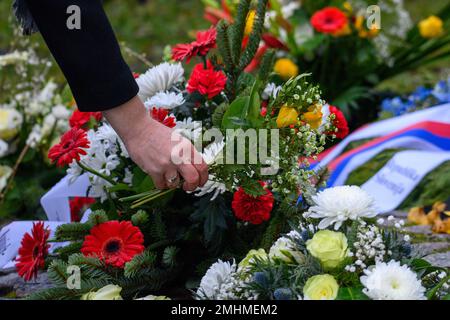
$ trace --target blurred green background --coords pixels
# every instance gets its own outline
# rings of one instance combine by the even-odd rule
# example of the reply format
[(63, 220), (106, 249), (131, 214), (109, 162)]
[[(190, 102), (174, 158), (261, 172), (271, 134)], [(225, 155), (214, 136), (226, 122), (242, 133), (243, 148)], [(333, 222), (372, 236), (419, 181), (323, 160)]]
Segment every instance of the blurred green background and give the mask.
[[(105, 8), (119, 40), (135, 51), (146, 55), (151, 62), (156, 63), (160, 61), (165, 46), (187, 41), (194, 30), (205, 28), (209, 25), (203, 18), (203, 6), (200, 0), (104, 0)], [(403, 74), (379, 86), (401, 93), (412, 91), (417, 86), (423, 84), (433, 84), (438, 80), (449, 76), (450, 64), (450, 58), (407, 74)], [(406, 8), (410, 11), (414, 23), (436, 12), (450, 0), (404, 0)], [(11, 16), (11, 9), (12, 0), (2, 0), (0, 4), (0, 50), (7, 50), (12, 36), (12, 24), (16, 22)], [(55, 66), (54, 74), (55, 78), (62, 79), (61, 74)], [(135, 60), (130, 57), (126, 56), (131, 65), (135, 66)], [(42, 42), (40, 35), (32, 35), (36, 41)], [(42, 45), (42, 53), (48, 55), (47, 49)]]

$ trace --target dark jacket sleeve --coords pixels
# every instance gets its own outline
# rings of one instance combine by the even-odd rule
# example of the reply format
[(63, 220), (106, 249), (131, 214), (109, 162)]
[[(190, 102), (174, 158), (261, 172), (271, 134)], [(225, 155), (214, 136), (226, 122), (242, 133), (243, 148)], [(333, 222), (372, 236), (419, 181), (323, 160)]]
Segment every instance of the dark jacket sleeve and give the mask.
[[(69, 83), (71, 89), (80, 111), (102, 111), (116, 107), (130, 100), (138, 94), (138, 87), (132, 73), (122, 57), (118, 43), (107, 17), (104, 11), (100, 0), (26, 0), (29, 9), (46, 43)], [(70, 30), (67, 26), (67, 20), (72, 15), (66, 12), (70, 5), (77, 5), (80, 9), (81, 29)]]

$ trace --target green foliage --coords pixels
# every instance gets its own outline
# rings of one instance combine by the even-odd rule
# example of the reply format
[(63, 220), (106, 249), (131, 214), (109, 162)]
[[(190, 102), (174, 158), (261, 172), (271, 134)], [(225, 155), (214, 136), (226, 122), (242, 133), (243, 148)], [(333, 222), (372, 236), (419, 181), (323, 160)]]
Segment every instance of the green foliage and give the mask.
[(265, 54), (262, 59), (259, 70), (258, 74), (258, 78), (264, 83), (268, 82), (269, 77), (272, 72), (275, 61), (275, 52), (274, 50), (270, 50), (265, 53)]
[(167, 229), (162, 217), (162, 213), (158, 210), (155, 210), (151, 216), (150, 217), (150, 233), (151, 237), (157, 241), (162, 241), (166, 239), (167, 237)]
[(82, 223), (74, 222), (76, 223), (71, 223), (58, 226), (55, 233), (55, 240), (60, 241), (68, 241), (81, 240), (87, 235), (88, 235), (92, 226), (88, 223)]
[(164, 265), (168, 267), (174, 267), (176, 264), (176, 256), (179, 251), (179, 250), (177, 247), (173, 246), (169, 246), (164, 249), (162, 260)]
[(106, 222), (110, 220), (109, 219), (105, 211), (103, 210), (94, 210), (90, 215), (88, 219), (88, 223), (92, 226), (95, 226)]
[(362, 292), (363, 287), (340, 287), (339, 290), (338, 295), (336, 299), (339, 300), (369, 300), (369, 298)]
[(140, 272), (151, 269), (155, 264), (157, 257), (155, 253), (147, 250), (142, 253), (138, 255), (135, 256), (130, 262), (126, 263), (125, 267), (124, 272), (125, 277), (129, 278), (134, 277)]
[(139, 226), (143, 225), (147, 223), (149, 219), (149, 216), (147, 212), (143, 210), (139, 210), (138, 212), (133, 215), (132, 214), (131, 220), (134, 226)]

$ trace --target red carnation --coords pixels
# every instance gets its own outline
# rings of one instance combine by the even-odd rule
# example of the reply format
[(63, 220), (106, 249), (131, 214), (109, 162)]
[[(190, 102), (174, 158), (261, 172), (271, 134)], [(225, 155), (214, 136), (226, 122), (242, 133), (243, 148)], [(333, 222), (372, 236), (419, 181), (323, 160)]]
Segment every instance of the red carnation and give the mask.
[(208, 60), (207, 64), (207, 68), (205, 69), (203, 64), (197, 64), (193, 70), (190, 78), (187, 85), (187, 92), (192, 93), (198, 91), (202, 95), (207, 96), (210, 100), (224, 90), (227, 80), (227, 78), (222, 71), (216, 71), (210, 62)]
[(349, 133), (349, 129), (347, 121), (344, 115), (340, 109), (334, 106), (330, 105), (329, 107), (330, 113), (335, 115), (335, 117), (333, 121), (333, 125), (338, 129), (337, 132), (331, 132), (327, 134), (335, 134), (337, 138), (342, 139), (346, 137)]
[(73, 222), (79, 222), (81, 217), (81, 213), (87, 209), (91, 204), (95, 203), (95, 199), (90, 197), (75, 197), (69, 200), (69, 206), (70, 204), (71, 220)]
[(43, 269), (45, 265), (45, 258), (48, 254), (48, 251), (50, 246), (47, 242), (50, 232), (48, 228), (44, 228), (44, 222), (37, 222), (39, 223), (34, 223), (30, 234), (26, 232), (22, 239), (18, 257), (16, 263), (16, 268), (20, 277), (24, 278), (25, 281), (29, 281), (33, 278), (36, 278), (39, 269)]
[(92, 118), (95, 122), (99, 122), (102, 118), (102, 113), (100, 112), (82, 112), (78, 110), (75, 110), (69, 120), (69, 123), (72, 128), (76, 127), (77, 128), (85, 128), (87, 124), (88, 125)]
[(130, 221), (110, 221), (95, 226), (91, 229), (90, 234), (86, 236), (82, 246), (81, 251), (85, 256), (91, 256), (99, 258), (107, 264), (117, 267), (123, 268), (125, 264), (133, 259), (133, 257), (143, 252), (144, 248), (144, 238), (142, 233), (138, 227), (132, 225)]
[(265, 188), (265, 194), (257, 197), (254, 197), (245, 193), (244, 189), (241, 186), (234, 194), (232, 203), (232, 207), (236, 217), (241, 220), (249, 222), (256, 225), (268, 220), (273, 207), (274, 199), (273, 195), (271, 191)]
[(71, 163), (75, 160), (78, 161), (80, 160), (80, 155), (87, 155), (85, 148), (89, 148), (89, 141), (87, 138), (86, 132), (82, 129), (74, 127), (64, 134), (61, 138), (60, 143), (54, 146), (49, 150), (48, 155), (49, 159), (53, 162), (57, 162), (57, 166), (62, 167)]
[(217, 33), (215, 28), (211, 28), (207, 30), (197, 32), (196, 40), (194, 42), (187, 44), (179, 44), (175, 46), (172, 50), (172, 58), (177, 61), (187, 60), (187, 63), (189, 63), (192, 57), (199, 55), (202, 56), (206, 56), (208, 52), (212, 49), (216, 47), (216, 37)]
[(335, 7), (327, 7), (314, 13), (310, 20), (311, 24), (315, 29), (316, 31), (324, 33), (334, 34), (339, 31), (346, 26), (348, 22), (347, 17), (344, 12)]
[(172, 128), (176, 126), (176, 121), (175, 123), (176, 118), (172, 116), (168, 116), (169, 111), (163, 108), (159, 108), (153, 107), (153, 108), (150, 113), (152, 118), (158, 121), (166, 126), (170, 128)]

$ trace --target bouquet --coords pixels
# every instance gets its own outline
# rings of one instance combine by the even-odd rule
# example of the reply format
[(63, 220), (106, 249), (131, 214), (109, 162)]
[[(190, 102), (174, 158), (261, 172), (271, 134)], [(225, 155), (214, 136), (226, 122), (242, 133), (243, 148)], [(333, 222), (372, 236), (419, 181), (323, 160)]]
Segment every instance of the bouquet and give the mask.
[[(262, 58), (259, 70), (252, 73), (244, 72), (254, 58), (260, 45), (267, 0), (260, 0), (257, 4), (254, 22), (245, 42), (246, 18), (249, 13), (249, 1), (241, 1), (233, 23), (222, 22), (214, 28), (198, 32), (193, 42), (174, 46), (170, 59), (135, 77), (140, 89), (139, 95), (148, 110), (148, 115), (192, 141), (210, 167), (209, 181), (191, 195), (178, 189), (156, 190), (150, 177), (132, 162), (121, 139), (107, 122), (94, 114), (72, 115), (79, 121), (71, 121), (71, 127), (49, 151), (48, 156), (58, 167), (66, 167), (69, 180), (73, 181), (86, 174), (90, 182), (85, 197), (96, 199), (89, 216), (78, 217), (73, 223), (60, 226), (51, 241), (71, 243), (49, 254), (47, 245), (49, 234), (43, 225), (35, 225), (33, 232), (25, 236), (17, 265), (19, 274), (30, 281), (45, 264), (55, 287), (35, 294), (31, 298), (47, 299), (64, 298), (92, 298), (105, 292), (121, 292), (120, 297), (129, 298), (162, 291), (170, 292), (171, 286), (196, 287), (196, 270), (202, 273), (213, 259), (244, 255), (251, 248), (268, 246), (289, 228), (289, 221), (304, 210), (304, 202), (323, 184), (325, 172), (316, 173), (309, 168), (308, 161), (322, 151), (326, 142), (349, 130), (340, 110), (322, 101), (320, 89), (310, 81), (308, 74), (298, 75), (278, 85), (271, 81), (275, 53), (269, 50)], [(198, 60), (187, 80), (181, 61), (189, 62)], [(28, 253), (35, 243), (39, 251), (37, 256)], [(74, 284), (68, 285), (74, 278), (73, 272), (78, 275)]]
[[(279, 52), (274, 69), (282, 80), (302, 72), (311, 72), (313, 81), (322, 87), (324, 98), (340, 108), (351, 122), (353, 129), (376, 118), (379, 93), (373, 88), (384, 81), (402, 73), (448, 57), (450, 39), (447, 31), (450, 17), (450, 5), (444, 6), (441, 11), (420, 21), (417, 25), (414, 25), (408, 11), (404, 8), (403, 1), (382, 0), (375, 5), (363, 0), (345, 1), (317, 1), (271, 0), (264, 24), (263, 41), (259, 49), (260, 53), (275, 47)], [(205, 17), (214, 23), (223, 18), (232, 21), (232, 13), (237, 10), (235, 1), (203, 0), (206, 6)], [(256, 11), (252, 10), (248, 16), (248, 21), (250, 25)], [(252, 66), (256, 66), (259, 60), (257, 56)]]
[(70, 105), (71, 99), (67, 92), (59, 88), (53, 80), (49, 78), (48, 73), (52, 65), (50, 61), (39, 56), (36, 51), (36, 44), (30, 43), (28, 39), (21, 38), (16, 30), (18, 40), (10, 45), (6, 53), (0, 56), (0, 204), (0, 220), (21, 216), (25, 218), (35, 218), (36, 215), (40, 216), (43, 212), (39, 212), (39, 200), (42, 195), (63, 176), (63, 172), (53, 168), (47, 158), (47, 153), (49, 149), (69, 126), (68, 119), (72, 111)]
[(450, 295), (449, 287), (450, 276), (445, 268), (434, 267), (411, 250), (410, 236), (402, 232), (403, 220), (397, 220), (392, 216), (377, 219), (377, 213), (373, 205), (373, 201), (365, 191), (355, 186), (342, 186), (323, 190), (312, 197), (310, 207), (303, 215), (298, 223), (293, 224), (293, 230), (277, 240), (266, 253), (265, 249), (252, 250), (238, 263), (219, 260), (210, 267), (204, 276), (196, 293), (198, 299), (322, 300), (403, 300), (448, 299)]

